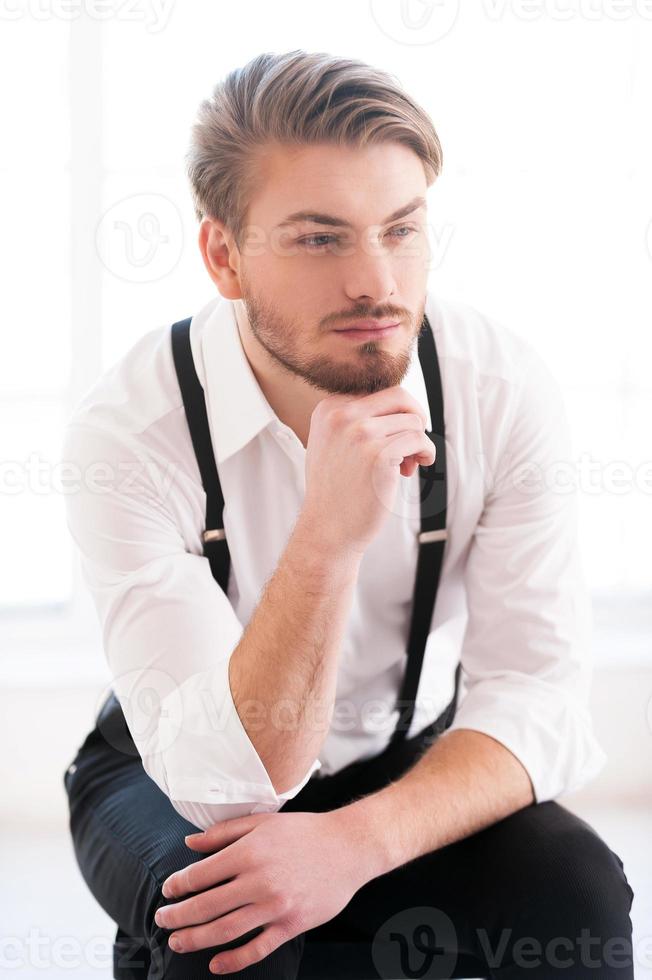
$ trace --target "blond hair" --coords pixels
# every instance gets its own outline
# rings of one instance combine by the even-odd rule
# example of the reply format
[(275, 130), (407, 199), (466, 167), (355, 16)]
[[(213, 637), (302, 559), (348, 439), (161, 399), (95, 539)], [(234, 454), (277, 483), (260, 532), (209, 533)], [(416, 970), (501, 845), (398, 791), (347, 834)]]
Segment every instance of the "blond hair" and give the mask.
[(428, 187), (434, 182), (442, 168), (442, 148), (429, 115), (403, 90), (395, 76), (357, 60), (297, 49), (283, 54), (261, 53), (242, 67), (231, 70), (199, 107), (186, 159), (196, 217), (200, 221), (206, 216), (222, 221), (241, 249), (249, 206), (257, 186), (257, 153), (272, 143), (297, 146), (324, 142), (356, 147), (397, 140), (414, 151), (423, 162)]

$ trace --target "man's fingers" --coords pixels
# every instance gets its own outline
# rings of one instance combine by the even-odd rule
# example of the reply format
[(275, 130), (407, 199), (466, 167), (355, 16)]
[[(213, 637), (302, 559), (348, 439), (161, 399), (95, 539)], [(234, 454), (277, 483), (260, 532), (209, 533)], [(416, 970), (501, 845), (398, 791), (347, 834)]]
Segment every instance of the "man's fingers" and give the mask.
[[(277, 915), (272, 907), (251, 903), (243, 908), (237, 908), (227, 914), (206, 922), (181, 929), (176, 929), (167, 940), (177, 952), (189, 952), (233, 943), (236, 947), (243, 944), (243, 936), (251, 940), (263, 932), (263, 924), (273, 922)], [(176, 947), (171, 941), (177, 940)]]
[(203, 834), (197, 835), (190, 835), (185, 838), (186, 846), (191, 849), (202, 852), (212, 850), (212, 846), (209, 842), (207, 837)]
[(165, 898), (177, 898), (190, 892), (199, 892), (237, 874), (240, 869), (235, 867), (232, 855), (219, 853), (238, 840), (259, 824), (262, 818), (273, 816), (268, 813), (256, 813), (246, 817), (236, 817), (232, 820), (226, 820), (211, 826), (200, 835), (201, 843), (197, 847), (187, 839), (186, 844), (194, 850), (209, 851), (209, 856), (203, 860), (175, 872), (163, 882), (161, 889)]
[(169, 930), (187, 927), (218, 920), (249, 902), (251, 895), (251, 886), (238, 879), (234, 879), (169, 905), (158, 907), (154, 916), (156, 924)]
[(189, 848), (203, 852), (210, 852), (234, 842), (246, 833), (250, 832), (260, 821), (258, 818), (268, 816), (268, 814), (256, 814), (237, 817), (216, 823), (207, 828), (204, 832), (199, 832), (186, 836), (185, 841)]
[(222, 951), (210, 961), (209, 968), (212, 972), (213, 965), (218, 965), (219, 969), (218, 973), (231, 973), (241, 971), (246, 967), (264, 959), (272, 953), (278, 947), (293, 937), (279, 923), (269, 926), (256, 938), (240, 947), (227, 951)]
[(215, 886), (231, 880), (239, 874), (241, 861), (238, 861), (237, 856), (225, 849), (190, 864), (186, 867), (176, 872), (163, 883), (162, 893), (165, 898), (179, 898), (192, 893), (199, 893)]

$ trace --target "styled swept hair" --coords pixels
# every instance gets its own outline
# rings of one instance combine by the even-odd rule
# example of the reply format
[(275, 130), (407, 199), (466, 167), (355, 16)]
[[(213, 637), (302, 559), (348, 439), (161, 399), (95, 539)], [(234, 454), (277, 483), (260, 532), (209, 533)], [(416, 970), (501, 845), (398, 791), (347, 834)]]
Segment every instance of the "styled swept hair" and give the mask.
[(430, 117), (403, 89), (395, 76), (357, 60), (297, 49), (281, 54), (263, 53), (228, 73), (214, 88), (210, 97), (200, 103), (185, 160), (197, 219), (208, 217), (222, 221), (241, 250), (249, 207), (257, 189), (261, 156), (271, 144), (294, 146), (327, 143), (358, 148), (393, 140), (411, 148), (423, 162), (428, 187), (435, 181), (442, 168), (442, 148)]

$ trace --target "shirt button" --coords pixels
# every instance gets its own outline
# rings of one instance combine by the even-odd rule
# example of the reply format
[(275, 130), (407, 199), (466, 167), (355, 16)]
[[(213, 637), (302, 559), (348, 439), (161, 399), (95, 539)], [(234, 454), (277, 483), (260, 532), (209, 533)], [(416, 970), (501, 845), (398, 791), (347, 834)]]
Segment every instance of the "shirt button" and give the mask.
[(68, 773), (73, 774), (77, 771), (77, 767), (73, 762), (68, 768)]

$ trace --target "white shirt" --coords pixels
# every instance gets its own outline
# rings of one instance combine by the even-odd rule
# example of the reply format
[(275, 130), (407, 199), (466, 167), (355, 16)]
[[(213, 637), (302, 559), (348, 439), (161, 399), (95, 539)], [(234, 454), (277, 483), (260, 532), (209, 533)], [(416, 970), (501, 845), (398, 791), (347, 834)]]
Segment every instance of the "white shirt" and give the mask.
[[(340, 652), (334, 715), (317, 759), (294, 788), (278, 795), (236, 710), (228, 683), (228, 662), (286, 546), (305, 497), (305, 449), (293, 431), (279, 420), (261, 391), (241, 345), (233, 302), (218, 295), (193, 316), (190, 334), (195, 367), (205, 393), (210, 430), (225, 501), (224, 524), (231, 557), (228, 594), (218, 586), (202, 553), (205, 499), (172, 360), (169, 322), (148, 332), (92, 386), (68, 420), (61, 458), (79, 468), (65, 497), (68, 527), (79, 549), (83, 576), (96, 606), (113, 683), (146, 771), (181, 814), (199, 828), (241, 814), (278, 810), (319, 769), (318, 777), (383, 751), (396, 725), (395, 703), (404, 672), (420, 531), (418, 472), (400, 479), (394, 509), (363, 557)], [(443, 387), (448, 478), (447, 543), (409, 738), (438, 716), (453, 696), (455, 667), (461, 658), (463, 671), (458, 710), (452, 726), (486, 733), (506, 746), (526, 767), (539, 803), (583, 785), (602, 769), (606, 756), (594, 738), (588, 707), (590, 677), (590, 603), (577, 548), (577, 489), (554, 485), (554, 465), (572, 460), (572, 448), (562, 393), (540, 354), (514, 332), (468, 305), (427, 293), (425, 310), (435, 335)], [(421, 403), (432, 426), (416, 344), (403, 386)]]

